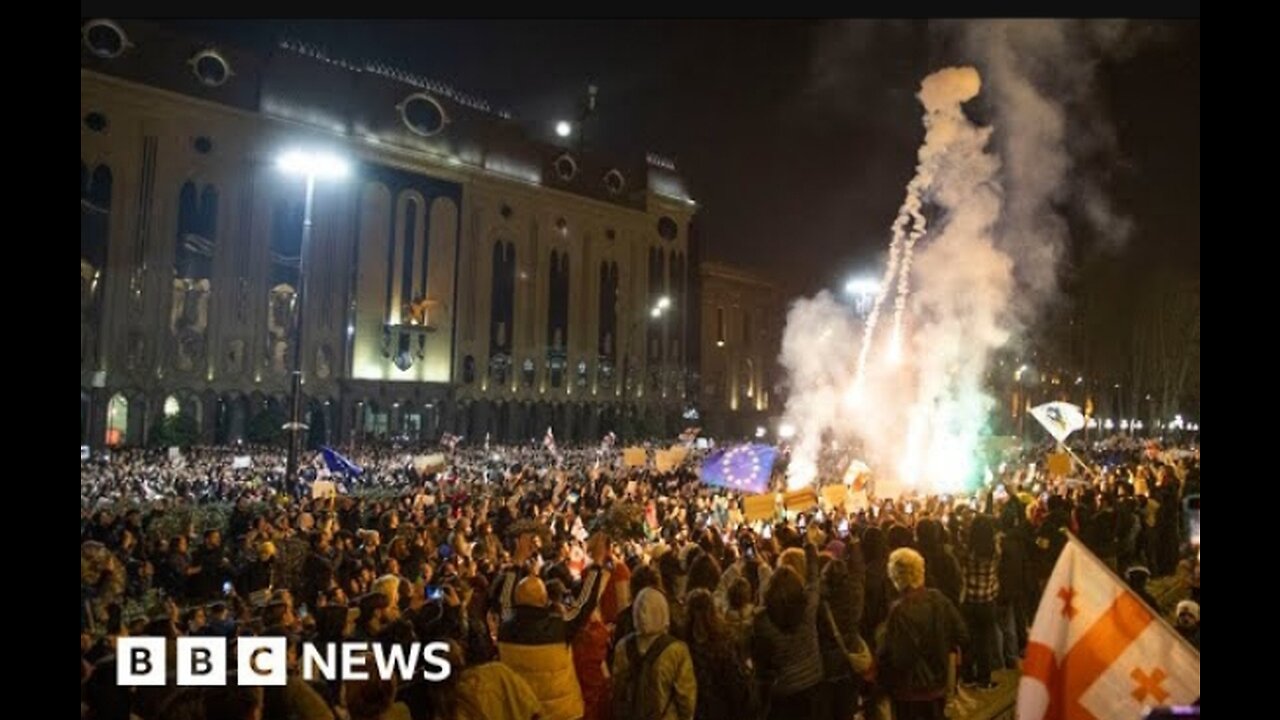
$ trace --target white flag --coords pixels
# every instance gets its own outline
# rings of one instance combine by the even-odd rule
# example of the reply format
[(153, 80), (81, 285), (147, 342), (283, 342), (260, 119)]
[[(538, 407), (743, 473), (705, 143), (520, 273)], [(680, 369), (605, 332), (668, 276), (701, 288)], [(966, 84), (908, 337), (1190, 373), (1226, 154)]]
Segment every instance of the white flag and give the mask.
[(1154, 616), (1151, 610), (1093, 554), (1073, 537), (1065, 546), (1047, 584), (1030, 633), (1017, 700), (1017, 717), (1021, 720), (1040, 720), (1044, 718), (1141, 718), (1150, 707), (1189, 704), (1200, 698), (1200, 661), (1198, 652), (1167, 624)]
[(1073, 404), (1062, 402), (1051, 402), (1032, 408), (1031, 413), (1057, 441), (1061, 442), (1073, 432), (1084, 427), (1086, 420), (1081, 408)]

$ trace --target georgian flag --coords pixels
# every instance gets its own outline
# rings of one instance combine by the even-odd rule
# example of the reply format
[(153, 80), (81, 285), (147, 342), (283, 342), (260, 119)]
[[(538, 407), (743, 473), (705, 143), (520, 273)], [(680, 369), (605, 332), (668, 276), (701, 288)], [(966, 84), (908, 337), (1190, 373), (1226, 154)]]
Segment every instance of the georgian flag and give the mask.
[(1141, 718), (1150, 707), (1192, 704), (1200, 698), (1200, 654), (1142, 601), (1075, 537), (1069, 538), (1047, 584), (1030, 633), (1017, 699), (1017, 717), (1021, 720), (1040, 720), (1050, 718), (1079, 718), (1105, 720), (1113, 718)]

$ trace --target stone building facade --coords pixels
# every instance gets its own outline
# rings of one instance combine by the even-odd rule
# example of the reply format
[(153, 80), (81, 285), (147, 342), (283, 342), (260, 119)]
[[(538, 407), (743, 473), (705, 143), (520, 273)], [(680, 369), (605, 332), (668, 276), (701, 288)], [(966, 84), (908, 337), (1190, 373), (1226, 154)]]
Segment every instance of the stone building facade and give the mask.
[[(81, 48), (82, 444), (141, 444), (168, 418), (184, 418), (204, 443), (249, 439), (287, 414), (297, 292), (304, 287), (302, 368), (306, 411), (313, 441), (344, 443), (389, 436), (431, 441), (444, 432), (509, 441), (540, 437), (550, 425), (561, 438), (589, 438), (623, 426), (676, 428), (684, 404), (689, 306), (688, 228), (696, 208), (673, 164), (661, 157), (614, 157), (539, 140), (486, 102), (429, 79), (378, 62), (335, 58), (305, 44), (285, 41), (265, 56), (203, 42), (141, 21), (92, 20), (83, 24)], [(303, 248), (304, 180), (280, 172), (276, 158), (289, 148), (317, 148), (346, 157), (352, 169), (345, 180), (317, 180), (309, 243)], [(655, 321), (648, 312), (664, 296), (671, 308)]]

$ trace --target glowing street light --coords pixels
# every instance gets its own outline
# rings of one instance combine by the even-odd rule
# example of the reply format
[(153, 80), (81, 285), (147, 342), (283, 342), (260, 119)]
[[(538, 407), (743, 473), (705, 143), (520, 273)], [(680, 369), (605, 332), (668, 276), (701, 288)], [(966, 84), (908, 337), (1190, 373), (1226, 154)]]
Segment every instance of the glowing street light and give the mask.
[(303, 307), (305, 287), (305, 266), (304, 262), (312, 231), (312, 214), (316, 179), (339, 180), (346, 177), (350, 171), (350, 164), (339, 156), (329, 152), (294, 149), (285, 152), (278, 156), (276, 162), (278, 169), (289, 175), (302, 176), (305, 180), (305, 196), (302, 233), (298, 264), (298, 287), (296, 293), (294, 324), (294, 352), (291, 385), (291, 410), (290, 421), (283, 427), (290, 432), (289, 450), (286, 472), (286, 486), (291, 493), (296, 493), (298, 486), (298, 459), (301, 447), (302, 432), (307, 426), (302, 422), (301, 403), (303, 337)]
[(558, 137), (563, 138), (569, 137), (572, 133), (572, 125), (569, 121), (561, 120), (555, 124), (555, 131)]
[(794, 425), (790, 423), (781, 423), (778, 428), (778, 436), (780, 439), (787, 440), (793, 438), (796, 433), (796, 429)]
[(350, 173), (350, 167), (346, 160), (334, 154), (322, 151), (316, 152), (310, 152), (302, 150), (291, 150), (280, 155), (276, 162), (278, 168), (287, 174), (303, 176), (311, 180), (318, 179), (342, 179)]
[(880, 292), (880, 284), (876, 279), (869, 277), (857, 277), (849, 279), (845, 284), (844, 289), (845, 294), (854, 300), (855, 309), (859, 314), (866, 315), (871, 309), (875, 298)]
[[(646, 314), (641, 313), (637, 316), (627, 332), (625, 350), (623, 358), (623, 385), (630, 385), (630, 366), (633, 350), (633, 339), (639, 332), (642, 326), (646, 321)], [(673, 309), (673, 303), (669, 296), (664, 295), (655, 299), (653, 305), (648, 309), (647, 318), (657, 321), (662, 319), (667, 312)]]
[(880, 285), (878, 281), (873, 278), (861, 277), (848, 279), (844, 287), (845, 293), (850, 296), (859, 298), (878, 294), (880, 290)]

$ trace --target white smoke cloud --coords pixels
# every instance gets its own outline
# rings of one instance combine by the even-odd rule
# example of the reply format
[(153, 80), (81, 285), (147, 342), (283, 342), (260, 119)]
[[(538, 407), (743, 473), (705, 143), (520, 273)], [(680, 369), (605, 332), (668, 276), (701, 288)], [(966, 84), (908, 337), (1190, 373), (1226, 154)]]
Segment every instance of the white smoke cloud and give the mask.
[(796, 427), (790, 471), (796, 485), (810, 484), (817, 476), (817, 462), (825, 437), (831, 429), (843, 427), (841, 396), (832, 390), (846, 386), (854, 372), (855, 356), (847, 350), (858, 345), (857, 326), (846, 307), (834, 299), (829, 292), (823, 291), (814, 297), (796, 300), (789, 311), (782, 341), (781, 363), (790, 379), (785, 419)]
[[(1007, 340), (1004, 313), (1012, 287), (1010, 259), (995, 248), (991, 231), (1000, 214), (1001, 200), (996, 178), (1000, 160), (986, 150), (992, 131), (969, 122), (960, 106), (980, 93), (981, 80), (974, 68), (947, 68), (925, 78), (918, 97), (925, 106), (926, 135), (904, 205), (894, 223), (889, 264), (879, 297), (858, 341), (858, 327), (846, 308), (826, 294), (794, 304), (783, 339), (782, 363), (792, 379), (786, 417), (797, 429), (788, 483), (796, 487), (814, 480), (825, 440), (858, 441), (873, 467), (888, 468), (890, 474), (909, 483), (925, 479), (936, 485), (956, 489), (969, 479), (973, 452), (991, 404), (982, 391), (987, 355)], [(876, 348), (875, 321), (890, 293), (896, 294), (892, 346)], [(922, 207), (928, 201), (942, 212), (913, 268), (912, 247), (926, 230)], [(905, 329), (905, 358), (898, 354), (899, 331)], [(909, 297), (911, 301), (909, 325), (899, 325)], [(856, 363), (849, 363), (850, 349), (860, 345)], [(911, 280), (920, 290), (910, 296)]]
[[(854, 321), (849, 310), (826, 294), (794, 303), (784, 335), (781, 361), (791, 380), (785, 418), (797, 428), (788, 483), (794, 487), (814, 481), (824, 442), (853, 442), (880, 478), (949, 490), (957, 489), (977, 476), (978, 449), (995, 402), (985, 391), (989, 361), (994, 351), (1007, 345), (1057, 291), (1058, 266), (1068, 239), (1068, 224), (1061, 210), (1074, 202), (1104, 237), (1123, 238), (1130, 224), (1115, 214), (1101, 185), (1084, 175), (1078, 154), (1114, 151), (1114, 136), (1092, 98), (1097, 62), (1102, 55), (1123, 53), (1126, 25), (1117, 22), (1035, 21), (980, 21), (948, 25), (971, 66), (945, 68), (926, 77), (917, 96), (924, 106), (925, 136), (903, 206), (893, 223), (882, 289), (865, 324)], [(981, 93), (990, 112), (991, 128), (974, 124), (961, 107)], [(891, 333), (880, 327), (880, 315), (893, 293), (895, 313)]]
[(1116, 212), (1100, 184), (1102, 179), (1086, 172), (1082, 160), (1090, 156), (1105, 158), (1115, 153), (1114, 130), (1096, 97), (1097, 66), (1104, 56), (1121, 54), (1133, 46), (1128, 22), (1120, 20), (982, 20), (954, 24), (964, 55), (981, 69), (990, 96), (997, 141), (1004, 164), (1002, 179), (1006, 195), (998, 244), (1018, 260), (1019, 318), (1028, 323), (1057, 292), (1060, 260), (1070, 237), (1063, 209), (1076, 205), (1102, 244), (1113, 246), (1124, 241), (1132, 230), (1132, 222)]

